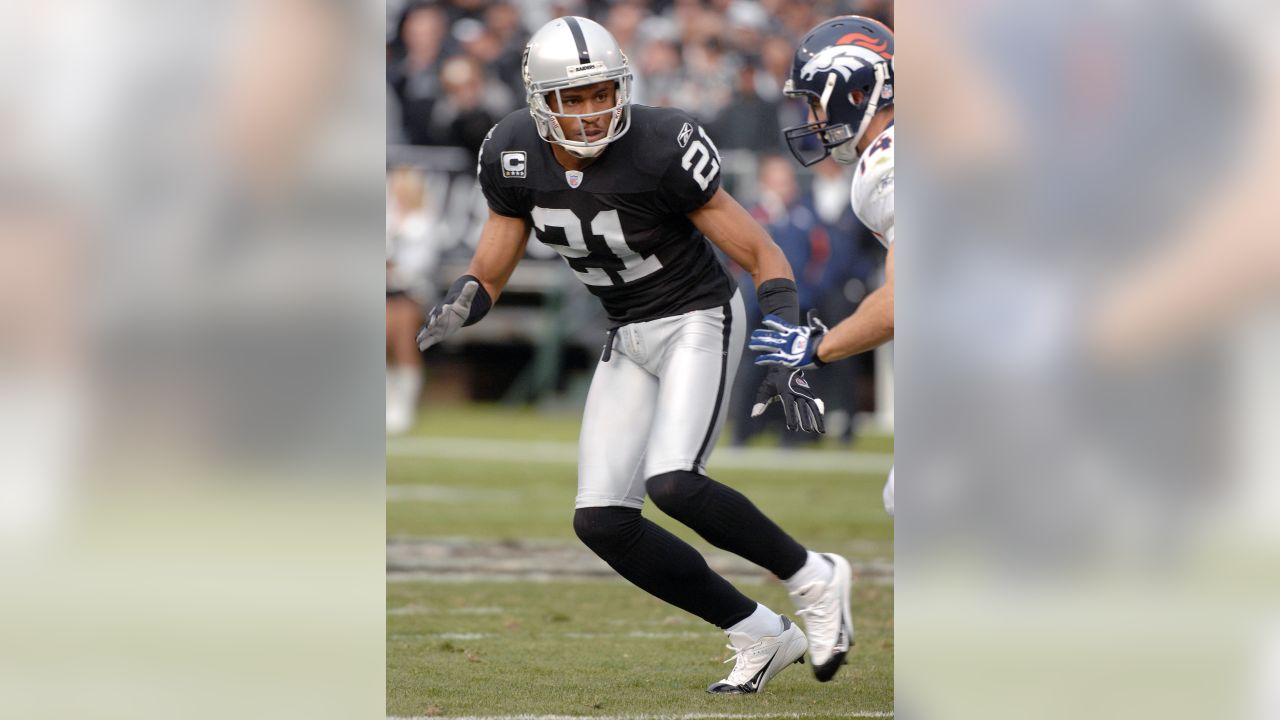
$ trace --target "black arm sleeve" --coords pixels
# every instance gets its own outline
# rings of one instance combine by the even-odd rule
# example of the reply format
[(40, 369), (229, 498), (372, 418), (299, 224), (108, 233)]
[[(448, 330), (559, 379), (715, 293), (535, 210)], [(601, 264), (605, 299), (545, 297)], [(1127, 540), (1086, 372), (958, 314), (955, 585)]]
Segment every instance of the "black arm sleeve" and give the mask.
[(773, 278), (762, 283), (757, 289), (757, 297), (760, 308), (764, 313), (778, 316), (794, 325), (799, 325), (798, 291), (794, 281), (786, 278)]
[(492, 306), (492, 300), (482, 283), (475, 277), (469, 274), (458, 277), (450, 287), (442, 304), (448, 304), (457, 299), (466, 283), (474, 281), (479, 286), (472, 301), (467, 318), (463, 323), (464, 327), (472, 325), (478, 322), (488, 313)]

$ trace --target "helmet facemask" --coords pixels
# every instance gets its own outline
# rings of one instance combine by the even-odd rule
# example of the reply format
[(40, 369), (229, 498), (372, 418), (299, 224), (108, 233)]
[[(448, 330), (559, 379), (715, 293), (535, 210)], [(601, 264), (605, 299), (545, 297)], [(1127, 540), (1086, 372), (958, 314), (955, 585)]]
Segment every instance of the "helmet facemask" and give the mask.
[[(531, 80), (526, 69), (525, 78), (529, 107), (540, 134), (547, 141), (561, 146), (568, 152), (580, 158), (597, 157), (606, 146), (626, 134), (630, 127), (630, 101), (632, 75), (624, 59), (623, 67), (573, 78), (540, 83)], [(564, 113), (562, 91), (596, 84), (603, 81), (613, 81), (615, 85), (615, 105), (609, 109), (587, 113)], [(590, 141), (580, 120), (610, 114), (608, 125), (603, 136)], [(566, 135), (560, 119), (570, 120), (569, 126), (577, 125), (579, 135), (572, 134)], [(550, 94), (556, 98), (555, 105), (560, 111), (553, 111), (547, 98)]]
[[(891, 101), (891, 90), (886, 91), (886, 73), (884, 65), (877, 63), (874, 67), (874, 83), (867, 91), (861, 103), (853, 106), (853, 112), (859, 119), (856, 129), (847, 122), (832, 122), (829, 108), (838, 78), (836, 71), (827, 73), (821, 96), (813, 92), (797, 90), (792, 80), (788, 79), (784, 87), (784, 93), (793, 97), (801, 97), (808, 101), (816, 121), (784, 130), (784, 138), (794, 157), (804, 166), (813, 165), (830, 155), (843, 164), (855, 164), (858, 159), (857, 145), (879, 108), (884, 93), (889, 92)], [(806, 148), (804, 139), (815, 136), (819, 143), (819, 149)]]

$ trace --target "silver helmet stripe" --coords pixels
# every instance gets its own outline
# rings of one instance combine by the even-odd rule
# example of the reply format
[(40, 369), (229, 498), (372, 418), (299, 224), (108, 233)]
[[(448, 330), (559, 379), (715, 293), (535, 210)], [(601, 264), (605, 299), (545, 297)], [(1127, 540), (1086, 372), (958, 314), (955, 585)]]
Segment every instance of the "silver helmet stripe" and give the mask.
[(590, 63), (591, 61), (585, 37), (580, 25), (575, 17), (569, 16), (564, 19), (574, 39), (579, 56), (579, 64), (585, 64)]

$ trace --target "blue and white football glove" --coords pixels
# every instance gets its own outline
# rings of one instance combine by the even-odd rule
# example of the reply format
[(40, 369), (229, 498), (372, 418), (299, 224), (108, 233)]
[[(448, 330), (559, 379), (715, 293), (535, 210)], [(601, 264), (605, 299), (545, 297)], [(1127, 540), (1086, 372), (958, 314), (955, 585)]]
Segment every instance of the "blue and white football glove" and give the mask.
[(793, 325), (782, 318), (771, 314), (765, 317), (762, 328), (754, 331), (750, 337), (749, 348), (754, 351), (765, 353), (753, 360), (756, 365), (771, 365), (799, 369), (820, 367), (826, 364), (818, 359), (817, 352), (821, 341), (828, 329), (811, 309), (808, 315), (808, 325)]

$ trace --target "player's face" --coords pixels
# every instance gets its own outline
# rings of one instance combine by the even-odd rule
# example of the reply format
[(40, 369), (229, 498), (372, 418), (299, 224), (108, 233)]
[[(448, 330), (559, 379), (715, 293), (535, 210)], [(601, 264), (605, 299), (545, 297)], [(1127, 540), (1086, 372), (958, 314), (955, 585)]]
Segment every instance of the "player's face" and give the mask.
[(566, 138), (576, 140), (594, 141), (604, 137), (609, 127), (616, 104), (616, 83), (612, 81), (605, 81), (591, 85), (561, 90), (557, 99), (556, 93), (550, 93), (547, 98), (548, 105), (553, 112), (575, 115), (589, 115), (581, 118), (569, 117), (556, 118)]

